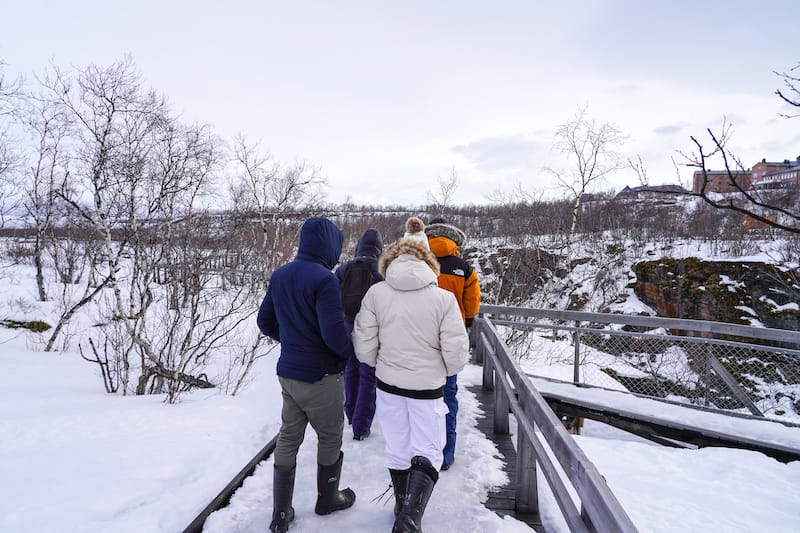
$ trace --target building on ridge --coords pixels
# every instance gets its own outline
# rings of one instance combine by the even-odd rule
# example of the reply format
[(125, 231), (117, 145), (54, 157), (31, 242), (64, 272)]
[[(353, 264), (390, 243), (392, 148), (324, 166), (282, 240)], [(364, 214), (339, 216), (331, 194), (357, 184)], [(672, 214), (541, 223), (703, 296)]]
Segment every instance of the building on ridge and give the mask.
[(800, 155), (793, 161), (786, 159), (782, 162), (768, 162), (764, 159), (754, 165), (752, 170), (753, 176), (753, 187), (761, 189), (768, 189), (785, 187), (793, 183), (795, 184), (800, 183)]
[(716, 193), (726, 193), (740, 191), (739, 186), (743, 190), (748, 190), (752, 182), (752, 172), (749, 170), (735, 170), (715, 170), (695, 171), (693, 175), (693, 185), (692, 189), (693, 193), (697, 194), (713, 192)]
[(736, 192), (740, 190), (757, 189), (767, 189), (784, 188), (796, 184), (800, 184), (800, 155), (794, 160), (785, 159), (781, 162), (769, 162), (765, 158), (753, 165), (752, 169), (744, 170), (716, 170), (694, 171), (692, 193), (697, 194), (713, 192), (718, 193)]

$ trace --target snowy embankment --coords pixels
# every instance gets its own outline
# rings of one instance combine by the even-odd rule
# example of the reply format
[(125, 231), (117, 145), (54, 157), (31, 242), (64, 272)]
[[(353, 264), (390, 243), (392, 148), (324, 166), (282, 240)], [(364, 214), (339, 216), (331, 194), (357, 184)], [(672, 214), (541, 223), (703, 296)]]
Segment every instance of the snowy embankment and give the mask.
[[(252, 384), (236, 398), (205, 390), (187, 394), (178, 405), (164, 405), (162, 396), (126, 397), (105, 394), (95, 368), (74, 353), (37, 353), (26, 348), (26, 335), (0, 327), (0, 530), (4, 533), (79, 532), (180, 532), (277, 431), (280, 421), (280, 391), (274, 371), (275, 354), (261, 359)], [(457, 466), (443, 474), (425, 518), (426, 531), (528, 531), (527, 527), (511, 519), (501, 519), (480, 504), (490, 486), (506, 482), (495, 447), (473, 427), (478, 410), (474, 397), (464, 390), (461, 419), (463, 425)], [(355, 489), (358, 498), (354, 509), (324, 517), (314, 515), (316, 467), (314, 432), (310, 430), (300, 453), (295, 496), (297, 515), (292, 532), (346, 529), (350, 531), (378, 531), (391, 529), (392, 505), (372, 501), (388, 487), (388, 474), (383, 465), (383, 443), (377, 426), (371, 438), (357, 443), (345, 429), (343, 483)], [(268, 459), (237, 494), (230, 507), (211, 516), (205, 531), (265, 532), (272, 506), (272, 462)]]
[(180, 532), (204, 504), (276, 433), (280, 420), (262, 406), (279, 403), (280, 393), (266, 383), (256, 383), (237, 398), (206, 391), (189, 394), (182, 403), (170, 406), (163, 403), (163, 396), (126, 397), (106, 394), (94, 367), (74, 353), (39, 353), (26, 350), (20, 336), (9, 341), (12, 332), (0, 328), (0, 419), (0, 531), (5, 533), (40, 532)]

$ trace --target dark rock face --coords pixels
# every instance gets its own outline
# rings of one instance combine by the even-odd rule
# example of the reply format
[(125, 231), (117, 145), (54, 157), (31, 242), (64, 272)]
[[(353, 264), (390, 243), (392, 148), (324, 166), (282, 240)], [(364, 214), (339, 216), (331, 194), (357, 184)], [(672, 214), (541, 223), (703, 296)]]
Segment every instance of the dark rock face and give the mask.
[(642, 301), (656, 310), (659, 316), (705, 320), (752, 325), (752, 318), (767, 327), (800, 331), (800, 312), (796, 309), (781, 309), (780, 306), (800, 302), (800, 271), (782, 271), (771, 265), (758, 262), (727, 262), (705, 261), (695, 258), (681, 259), (666, 259), (637, 263), (633, 268), (637, 278), (633, 291)]
[(560, 257), (538, 248), (507, 248), (503, 247), (498, 249), (491, 255), (479, 258), (479, 263), (484, 277), (481, 281), (482, 292), (490, 295), (490, 301), (504, 302), (508, 305), (516, 305), (528, 299), (533, 292), (540, 289), (546, 280), (553, 276), (566, 275), (557, 269)]

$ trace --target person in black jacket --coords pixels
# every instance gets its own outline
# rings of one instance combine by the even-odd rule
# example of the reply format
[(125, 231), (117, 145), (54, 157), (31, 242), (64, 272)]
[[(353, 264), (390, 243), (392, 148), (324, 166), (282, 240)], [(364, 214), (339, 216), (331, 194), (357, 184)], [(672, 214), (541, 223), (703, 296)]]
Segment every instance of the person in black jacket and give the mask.
[[(339, 281), (347, 329), (351, 332), (364, 295), (371, 285), (384, 280), (378, 271), (378, 260), (383, 250), (383, 241), (380, 233), (377, 229), (371, 228), (365, 231), (357, 244), (354, 258), (338, 267), (335, 273)], [(374, 368), (357, 360), (355, 356), (348, 360), (345, 372), (345, 415), (352, 425), (354, 440), (363, 440), (369, 436), (376, 409), (376, 381)]]
[(302, 225), (297, 256), (272, 274), (267, 292), (259, 309), (257, 323), (262, 333), (280, 342), (282, 350), (276, 367), (283, 397), (282, 422), (274, 455), (273, 513), (270, 532), (286, 532), (295, 515), (292, 504), (297, 452), (303, 440), (307, 424), (311, 424), (318, 436), (317, 464), (317, 480), (318, 494), (315, 509), (316, 514), (326, 514), (353, 506), (355, 493), (349, 488), (339, 491), (339, 485), (343, 456), (341, 450), (343, 426), (344, 381), (342, 373), (348, 359), (354, 356), (352, 343), (344, 321), (338, 281), (332, 270), (339, 260), (344, 235), (332, 222), (324, 218), (310, 218)]

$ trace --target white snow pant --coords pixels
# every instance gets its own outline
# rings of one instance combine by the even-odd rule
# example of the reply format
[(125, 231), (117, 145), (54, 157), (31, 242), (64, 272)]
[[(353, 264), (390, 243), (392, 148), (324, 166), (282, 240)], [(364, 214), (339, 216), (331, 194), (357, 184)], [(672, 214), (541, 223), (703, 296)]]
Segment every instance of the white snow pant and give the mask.
[(442, 398), (434, 399), (413, 399), (377, 390), (376, 405), (376, 414), (385, 442), (385, 466), (390, 469), (403, 470), (410, 468), (411, 460), (414, 456), (422, 456), (428, 459), (438, 471), (443, 461), (443, 449), (446, 439), (446, 423), (445, 419), (448, 409)]

